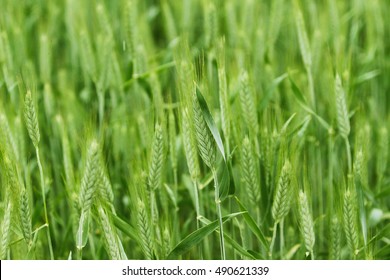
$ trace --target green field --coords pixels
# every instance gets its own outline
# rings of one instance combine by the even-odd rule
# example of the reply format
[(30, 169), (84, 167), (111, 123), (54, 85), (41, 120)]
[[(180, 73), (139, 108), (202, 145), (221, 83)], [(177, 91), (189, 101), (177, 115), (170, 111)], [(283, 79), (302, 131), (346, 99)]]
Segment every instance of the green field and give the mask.
[(387, 0), (268, 0), (181, 0), (175, 1), (159, 0), (0, 0), (0, 259), (365, 259), (390, 259), (390, 162), (389, 158), (390, 100), (390, 27), (388, 20), (390, 6)]

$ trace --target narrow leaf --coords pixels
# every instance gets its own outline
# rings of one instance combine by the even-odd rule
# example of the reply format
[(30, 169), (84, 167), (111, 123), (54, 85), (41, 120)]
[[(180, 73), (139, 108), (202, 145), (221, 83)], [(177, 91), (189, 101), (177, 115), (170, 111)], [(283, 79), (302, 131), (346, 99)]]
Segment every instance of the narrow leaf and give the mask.
[(235, 189), (236, 183), (235, 185), (234, 175), (233, 171), (232, 164), (231, 160), (228, 161), (229, 176), (230, 180), (229, 187), (229, 195), (234, 195), (235, 193)]
[(390, 244), (386, 244), (388, 245), (384, 245), (384, 247), (380, 248), (377, 253), (376, 256), (377, 259), (380, 260), (388, 260), (388, 258), (390, 254)]
[(76, 245), (79, 250), (86, 246), (88, 238), (89, 229), (90, 211), (85, 212), (84, 210), (81, 214), (79, 222), (79, 226), (76, 237)]
[[(167, 258), (169, 259), (173, 259), (187, 252), (192, 248), (198, 244), (206, 237), (219, 228), (219, 220), (215, 220), (209, 224), (191, 233), (176, 245), (176, 246), (169, 254)], [(240, 213), (236, 213), (230, 214), (222, 218), (223, 223), (236, 216), (243, 214), (244, 213), (238, 212)]]
[(383, 188), (382, 191), (375, 195), (376, 200), (377, 199), (381, 199), (386, 198), (390, 196), (390, 187), (385, 187), (387, 188)]
[(293, 259), (292, 258), (299, 249), (300, 249), (301, 245), (302, 244), (297, 244), (293, 246), (287, 253), (284, 258), (284, 259), (289, 260)]
[(219, 190), (219, 198), (221, 201), (225, 200), (230, 193), (230, 181), (229, 170), (227, 164), (223, 160), (218, 169)]
[[(227, 243), (231, 245), (242, 257), (246, 257), (253, 260), (259, 259), (263, 259), (253, 252), (249, 250), (247, 250), (232, 238), (226, 233), (224, 231), (224, 238), (226, 242)], [(200, 220), (203, 223), (207, 225), (211, 223), (211, 221), (204, 217), (201, 217)], [(218, 232), (218, 228), (216, 231)]]
[(265, 259), (262, 255), (261, 253), (253, 251), (254, 250), (247, 250), (247, 254), (248, 253), (257, 260), (263, 260)]
[(308, 115), (294, 128), (293, 129), (289, 134), (289, 136), (294, 135), (295, 135), (297, 132), (298, 136), (303, 134), (304, 130), (305, 131), (309, 124), (312, 119), (311, 115)]
[(282, 81), (288, 77), (288, 74), (286, 73), (274, 79), (272, 83), (266, 91), (265, 95), (262, 100), (260, 106), (260, 111), (264, 110), (266, 108), (270, 101), (273, 95), (273, 94)]
[(224, 160), (225, 161), (226, 161), (224, 148), (221, 137), (219, 133), (218, 129), (213, 119), (206, 102), (198, 87), (196, 87), (196, 90), (197, 98), (205, 120), (210, 131), (211, 132), (218, 147)]
[(174, 192), (173, 191), (169, 186), (168, 184), (164, 184), (165, 189), (172, 203), (176, 210), (178, 208), (177, 199)]
[(282, 135), (285, 134), (285, 133), (287, 129), (287, 128), (293, 119), (296, 115), (296, 113), (292, 113), (294, 114), (286, 121), (282, 127), (280, 134)]
[(213, 119), (206, 102), (203, 96), (198, 87), (196, 87), (196, 93), (199, 104), (202, 111), (203, 116), (210, 131), (211, 132), (220, 152), (223, 159), (223, 162), (218, 169), (219, 187), (219, 197), (222, 202), (235, 189), (230, 190), (230, 179), (229, 170), (226, 159), (225, 152), (221, 137), (219, 133), (218, 129)]
[(363, 240), (365, 245), (367, 245), (367, 222), (365, 209), (363, 195), (362, 185), (360, 181), (361, 180), (355, 180), (358, 182), (355, 182), (357, 195), (357, 199), (359, 211), (359, 218), (363, 235)]
[(251, 230), (255, 235), (261, 243), (263, 245), (264, 249), (268, 250), (269, 248), (269, 244), (261, 230), (257, 225), (255, 221), (248, 212), (244, 205), (243, 205), (237, 197), (235, 197), (236, 200), (239, 206), (240, 210), (244, 212), (243, 215), (244, 219)]
[(317, 114), (308, 106), (304, 97), (300, 90), (290, 77), (290, 79), (291, 85), (293, 93), (301, 107), (306, 111), (315, 117), (323, 127), (327, 130), (329, 130), (331, 127), (324, 119)]
[(289, 78), (291, 85), (293, 93), (296, 98), (300, 104), (301, 105), (306, 105), (307, 103), (305, 98), (298, 87), (297, 86), (293, 80), (292, 80), (290, 76)]
[[(372, 238), (367, 244), (367, 246), (383, 238), (383, 237), (387, 237), (390, 236), (390, 223), (385, 226), (385, 227), (381, 229), (379, 233)], [(364, 249), (365, 248), (362, 248), (358, 250), (360, 251)]]
[(112, 215), (113, 222), (116, 227), (126, 235), (133, 240), (138, 240), (138, 236), (137, 232), (132, 226), (116, 215)]

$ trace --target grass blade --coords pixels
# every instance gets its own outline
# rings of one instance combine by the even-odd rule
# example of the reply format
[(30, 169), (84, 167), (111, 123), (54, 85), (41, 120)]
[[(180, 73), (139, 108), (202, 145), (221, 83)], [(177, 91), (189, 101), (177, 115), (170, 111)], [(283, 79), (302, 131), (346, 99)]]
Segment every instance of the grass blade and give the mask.
[(218, 129), (213, 119), (206, 102), (203, 96), (198, 87), (196, 87), (196, 94), (203, 116), (208, 127), (211, 133), (223, 159), (223, 163), (219, 169), (218, 176), (220, 181), (219, 186), (219, 197), (222, 202), (231, 192), (229, 189), (230, 182), (229, 173), (229, 169), (227, 165), (227, 161), (226, 159), (225, 152), (221, 137), (219, 133)]
[[(257, 255), (257, 253), (250, 250), (247, 250), (237, 242), (229, 235), (226, 233), (224, 233), (224, 238), (226, 242), (227, 243), (231, 245), (238, 253), (242, 255), (242, 257), (247, 257), (247, 258), (255, 260), (256, 259), (264, 259)], [(212, 222), (211, 221), (204, 217), (201, 217), (200, 219), (202, 223), (208, 225)]]
[(269, 244), (263, 233), (256, 223), (254, 219), (252, 217), (248, 212), (244, 205), (243, 205), (237, 197), (235, 197), (236, 201), (238, 204), (241, 211), (243, 211), (243, 215), (244, 219), (252, 232), (258, 239), (266, 251), (269, 249)]
[[(192, 248), (201, 242), (202, 240), (215, 231), (219, 228), (219, 220), (215, 220), (209, 224), (193, 232), (186, 237), (181, 241), (175, 247), (169, 254), (167, 258), (172, 259), (176, 258), (181, 255), (185, 254), (187, 252)], [(243, 212), (240, 212), (236, 213), (230, 214), (222, 218), (223, 222), (223, 223), (233, 218), (242, 214), (243, 214)]]
[(131, 225), (126, 222), (121, 218), (116, 215), (112, 215), (112, 219), (115, 226), (127, 236), (131, 239), (137, 241), (138, 239), (137, 231)]
[(196, 93), (199, 104), (203, 114), (203, 116), (206, 122), (208, 127), (210, 130), (224, 160), (226, 161), (225, 153), (223, 143), (217, 127), (214, 121), (207, 105), (206, 101), (203, 96), (198, 87), (196, 87)]

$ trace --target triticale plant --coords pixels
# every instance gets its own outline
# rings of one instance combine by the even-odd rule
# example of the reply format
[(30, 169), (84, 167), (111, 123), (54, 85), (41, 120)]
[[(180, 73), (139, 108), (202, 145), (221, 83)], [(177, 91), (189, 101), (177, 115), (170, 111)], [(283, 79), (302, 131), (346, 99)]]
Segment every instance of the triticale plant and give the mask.
[(98, 206), (98, 211), (99, 219), (102, 228), (106, 246), (110, 259), (115, 260), (120, 260), (121, 258), (120, 248), (118, 242), (118, 238), (115, 232), (112, 224), (110, 221), (108, 216), (106, 212), (103, 208), (102, 206)]
[(194, 118), (194, 122), (196, 137), (199, 153), (204, 163), (210, 168), (214, 168), (216, 160), (216, 146), (211, 133), (207, 126), (206, 122), (203, 116), (199, 103), (195, 94), (194, 93), (192, 100), (192, 105)]
[(82, 178), (81, 183), (79, 198), (79, 205), (82, 212), (86, 212), (90, 210), (92, 204), (97, 192), (98, 187), (100, 183), (99, 179), (101, 178), (100, 174), (101, 175), (99, 167), (99, 146), (97, 141), (93, 140), (89, 146), (84, 174)]
[(11, 213), (12, 207), (11, 202), (8, 202), (7, 206), (5, 210), (5, 214), (2, 222), (1, 229), (0, 259), (4, 260), (5, 259), (7, 258), (7, 254), (10, 240), (11, 230)]
[(20, 202), (20, 209), (19, 213), (21, 222), (21, 227), (24, 239), (25, 239), (26, 243), (30, 246), (32, 241), (32, 232), (31, 217), (31, 213), (29, 200), (28, 195), (25, 189), (23, 189), (21, 193)]
[(35, 147), (39, 147), (38, 146), (40, 139), (40, 134), (37, 115), (32, 96), (32, 94), (30, 90), (28, 90), (25, 97), (25, 107), (24, 111), (25, 121), (28, 132), (29, 135)]
[(138, 210), (137, 221), (140, 241), (143, 252), (145, 254), (145, 258), (150, 260), (154, 259), (154, 252), (153, 254), (154, 248), (152, 238), (152, 232), (150, 226), (151, 228), (150, 218), (148, 217), (145, 205), (140, 199), (138, 202)]
[(279, 222), (286, 217), (290, 210), (291, 205), (292, 191), (291, 176), (292, 168), (290, 163), (287, 159), (283, 166), (279, 180), (278, 184), (275, 191), (274, 200), (272, 206), (272, 215), (275, 222)]
[(343, 217), (344, 219), (344, 230), (347, 241), (350, 251), (354, 258), (359, 252), (359, 242), (357, 226), (357, 216), (356, 199), (351, 191), (347, 190), (344, 195)]
[(313, 252), (315, 241), (315, 237), (313, 221), (306, 194), (300, 190), (299, 194), (299, 198), (298, 203), (299, 211), (300, 225), (302, 237), (307, 251), (311, 256), (312, 259), (314, 259), (314, 252)]
[(241, 167), (243, 176), (243, 180), (246, 188), (250, 204), (252, 209), (256, 209), (260, 199), (260, 187), (257, 172), (257, 168), (255, 162), (254, 155), (251, 144), (248, 138), (249, 137), (245, 137), (243, 142), (242, 153), (242, 160)]

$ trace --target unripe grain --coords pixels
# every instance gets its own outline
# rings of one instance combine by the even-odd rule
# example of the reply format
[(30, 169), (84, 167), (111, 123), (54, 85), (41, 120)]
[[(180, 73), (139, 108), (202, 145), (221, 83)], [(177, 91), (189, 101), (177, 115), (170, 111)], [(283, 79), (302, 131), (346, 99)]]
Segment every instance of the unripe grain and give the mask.
[(209, 168), (213, 168), (215, 164), (216, 160), (216, 145), (211, 133), (207, 125), (202, 113), (199, 103), (197, 99), (196, 94), (194, 94), (192, 103), (193, 107), (194, 119), (196, 135), (199, 152), (201, 157), (204, 162)]
[(279, 222), (287, 215), (290, 210), (292, 190), (291, 181), (291, 166), (290, 161), (286, 160), (282, 169), (278, 184), (276, 188), (273, 205), (272, 206), (272, 215), (275, 222)]
[(347, 190), (344, 195), (343, 217), (344, 219), (344, 229), (347, 240), (347, 242), (353, 256), (357, 255), (358, 253), (359, 241), (358, 237), (357, 224), (357, 215), (356, 198), (351, 191)]
[(28, 90), (26, 95), (25, 98), (25, 107), (24, 112), (26, 125), (27, 127), (28, 133), (35, 147), (39, 147), (38, 146), (40, 139), (40, 135), (38, 123), (38, 120), (35, 107), (33, 102), (32, 95), (30, 90)]
[(81, 183), (81, 187), (79, 200), (80, 206), (83, 212), (87, 212), (90, 209), (94, 199), (98, 185), (100, 176), (99, 171), (99, 164), (98, 166), (99, 158), (99, 147), (97, 141), (93, 140), (88, 150), (86, 166), (83, 177)]
[(299, 201), (298, 199), (299, 209), (300, 223), (301, 231), (304, 241), (306, 249), (306, 250), (312, 254), (315, 241), (315, 237), (313, 221), (310, 211), (308, 202), (306, 194), (300, 190), (299, 195)]

